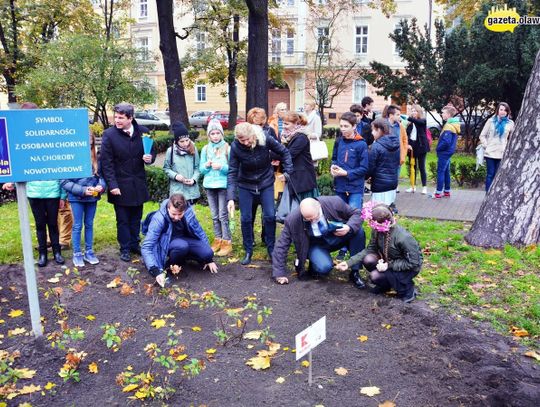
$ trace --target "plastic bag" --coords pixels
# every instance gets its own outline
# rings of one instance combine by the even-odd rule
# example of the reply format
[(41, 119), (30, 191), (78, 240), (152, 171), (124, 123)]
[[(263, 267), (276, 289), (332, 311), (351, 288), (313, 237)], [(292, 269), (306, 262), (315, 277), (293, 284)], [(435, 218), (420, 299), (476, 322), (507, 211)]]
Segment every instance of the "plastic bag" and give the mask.
[(481, 144), (477, 146), (476, 151), (476, 169), (477, 171), (479, 167), (484, 165), (484, 154), (485, 150), (483, 146)]
[(286, 184), (279, 203), (276, 210), (276, 221), (280, 223), (284, 223), (285, 219), (293, 210), (299, 206), (299, 203), (297, 198), (291, 196), (288, 185)]

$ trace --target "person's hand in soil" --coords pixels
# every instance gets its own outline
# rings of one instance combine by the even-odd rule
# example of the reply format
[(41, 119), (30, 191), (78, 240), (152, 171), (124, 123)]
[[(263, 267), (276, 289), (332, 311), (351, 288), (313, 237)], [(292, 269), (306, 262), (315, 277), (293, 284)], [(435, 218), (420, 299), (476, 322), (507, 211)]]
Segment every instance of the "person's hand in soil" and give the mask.
[(350, 231), (350, 227), (348, 225), (344, 224), (343, 227), (340, 228), (334, 231), (334, 235), (339, 237), (344, 236)]
[(214, 274), (218, 273), (218, 268), (215, 262), (210, 262), (212, 263), (205, 264), (203, 268), (203, 270), (204, 270), (208, 268), (211, 273)]
[(348, 269), (348, 265), (347, 262), (343, 261), (335, 265), (336, 270), (345, 271)]
[(379, 272), (385, 272), (388, 268), (388, 263), (383, 260), (384, 259), (379, 259), (379, 260), (376, 267)]
[(275, 279), (277, 283), (281, 285), (288, 284), (289, 282), (287, 277), (278, 277)]
[(156, 276), (156, 282), (159, 286), (163, 288), (166, 286), (167, 282), (167, 274), (166, 272), (162, 272), (162, 273)]

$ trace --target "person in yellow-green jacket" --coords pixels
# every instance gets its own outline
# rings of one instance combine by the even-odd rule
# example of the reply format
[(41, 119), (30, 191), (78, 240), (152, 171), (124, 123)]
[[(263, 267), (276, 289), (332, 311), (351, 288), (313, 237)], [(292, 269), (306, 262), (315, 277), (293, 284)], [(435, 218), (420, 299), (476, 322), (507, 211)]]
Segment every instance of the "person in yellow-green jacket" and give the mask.
[(451, 163), (451, 158), (456, 149), (458, 136), (460, 132), (460, 123), (458, 118), (454, 117), (457, 113), (456, 107), (450, 106), (445, 106), (442, 110), (442, 119), (446, 122), (442, 129), (436, 149), (438, 161), (437, 164), (437, 186), (432, 198), (437, 199), (444, 197), (450, 197), (451, 183), (450, 167)]

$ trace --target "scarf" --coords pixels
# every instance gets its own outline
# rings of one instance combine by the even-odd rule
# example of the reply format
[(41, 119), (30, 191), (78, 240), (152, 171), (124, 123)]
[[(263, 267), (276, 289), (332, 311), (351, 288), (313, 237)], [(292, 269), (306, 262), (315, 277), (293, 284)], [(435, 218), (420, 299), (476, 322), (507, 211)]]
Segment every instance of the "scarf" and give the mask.
[(496, 116), (493, 119), (495, 130), (495, 134), (501, 139), (503, 135), (505, 130), (506, 125), (509, 121), (508, 117), (506, 116), (500, 119), (498, 118), (500, 117)]
[(293, 137), (296, 133), (306, 133), (305, 128), (304, 126), (297, 124), (290, 130), (283, 130), (281, 134), (281, 140), (283, 144), (285, 144), (289, 142)]
[[(223, 139), (216, 143), (210, 142), (208, 144), (207, 151), (211, 154), (208, 154), (208, 158), (212, 159), (219, 158), (220, 158), (226, 154), (226, 143)], [(226, 161), (227, 157), (225, 157)]]

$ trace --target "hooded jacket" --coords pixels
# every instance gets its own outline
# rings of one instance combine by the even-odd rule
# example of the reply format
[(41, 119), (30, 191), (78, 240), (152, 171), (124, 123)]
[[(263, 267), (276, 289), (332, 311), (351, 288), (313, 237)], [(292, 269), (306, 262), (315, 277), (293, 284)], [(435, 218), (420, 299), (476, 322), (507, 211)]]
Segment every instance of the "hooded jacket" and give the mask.
[(369, 165), (368, 174), (371, 178), (371, 189), (373, 193), (385, 192), (396, 189), (398, 184), (398, 176), (397, 171), (400, 164), (400, 142), (399, 137), (395, 134), (382, 136), (372, 144), (369, 154)]
[(347, 176), (334, 178), (334, 183), (336, 192), (343, 193), (363, 193), (364, 189), (365, 177), (368, 170), (368, 147), (364, 140), (357, 140), (341, 137), (337, 143), (337, 148), (333, 156), (332, 164), (338, 165), (347, 172)]
[(30, 198), (47, 199), (51, 198), (64, 199), (66, 198), (66, 192), (61, 188), (59, 180), (53, 180), (49, 181), (31, 181), (27, 183), (27, 197)]
[(484, 157), (495, 159), (502, 159), (508, 140), (514, 129), (514, 122), (509, 119), (504, 129), (502, 136), (500, 138), (496, 133), (495, 126), (496, 116), (487, 120), (482, 130), (479, 138), (481, 145), (485, 148)]
[[(207, 145), (203, 147), (201, 151), (199, 171), (204, 178), (203, 181), (203, 187), (209, 189), (225, 189), (227, 186), (227, 176), (229, 167), (228, 163), (230, 154), (230, 145), (223, 140), (219, 141), (221, 142), (215, 143), (209, 142)], [(206, 162), (210, 161), (221, 164), (221, 168), (217, 171), (211, 167), (206, 167)]]
[(455, 118), (450, 118), (443, 127), (437, 146), (436, 151), (438, 157), (445, 158), (450, 158), (456, 150), (458, 136), (460, 133), (460, 124), (459, 119)]
[[(171, 220), (168, 213), (167, 206), (170, 199), (166, 199), (152, 217), (144, 240), (141, 246), (141, 252), (145, 265), (149, 271), (153, 266), (163, 271), (167, 258), (173, 229)], [(184, 214), (184, 218), (188, 229), (191, 235), (195, 236), (199, 239), (205, 241), (208, 245), (208, 239), (205, 233), (197, 219), (191, 206), (188, 206)]]
[[(185, 198), (189, 200), (197, 199), (200, 197), (199, 180), (200, 175), (199, 170), (199, 154), (195, 146), (194, 155), (188, 154), (180, 155), (177, 151), (177, 146), (173, 145), (167, 149), (163, 166), (165, 172), (170, 180), (169, 189), (169, 196), (179, 193), (184, 195)], [(174, 179), (179, 174), (186, 178), (195, 180), (194, 185), (187, 185)], [(171, 163), (171, 151), (174, 147), (174, 152)]]
[(95, 187), (100, 184), (105, 192), (106, 186), (104, 179), (99, 177), (98, 175), (93, 175), (95, 176), (75, 179), (70, 179), (62, 180), (60, 185), (67, 193), (68, 198), (69, 202), (82, 202), (80, 203), (96, 202), (101, 199), (101, 194), (95, 196), (91, 196), (85, 195), (86, 189), (89, 187)]

